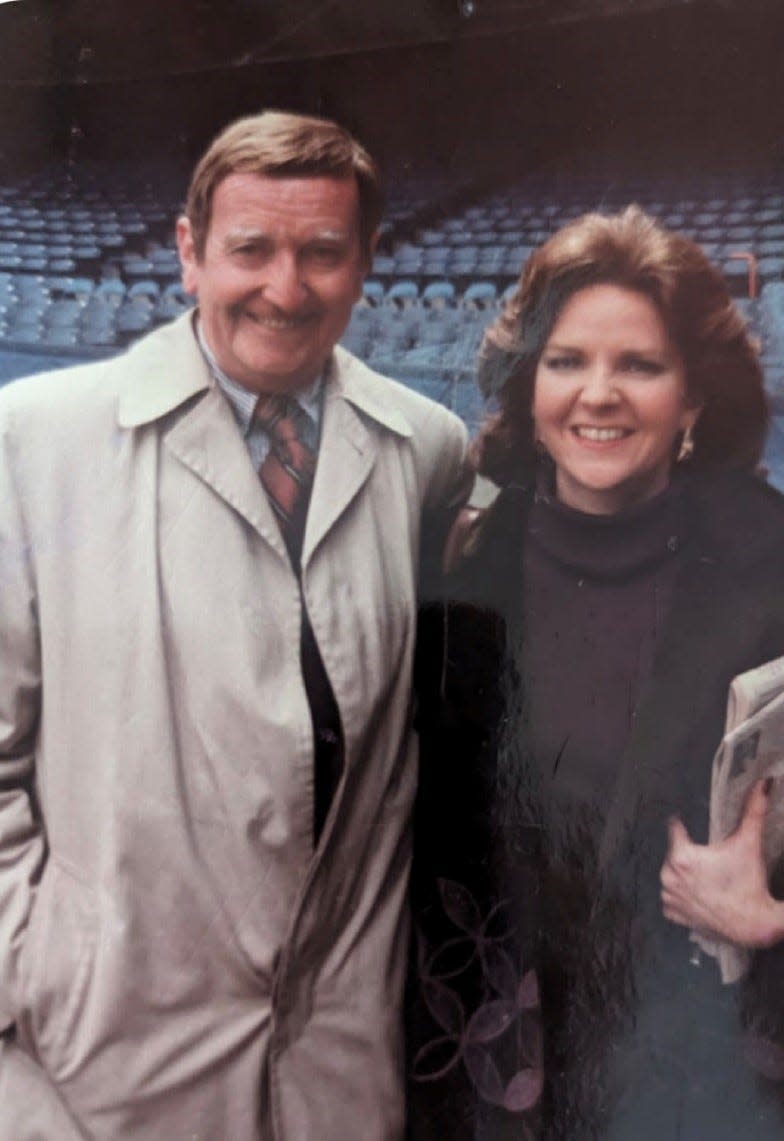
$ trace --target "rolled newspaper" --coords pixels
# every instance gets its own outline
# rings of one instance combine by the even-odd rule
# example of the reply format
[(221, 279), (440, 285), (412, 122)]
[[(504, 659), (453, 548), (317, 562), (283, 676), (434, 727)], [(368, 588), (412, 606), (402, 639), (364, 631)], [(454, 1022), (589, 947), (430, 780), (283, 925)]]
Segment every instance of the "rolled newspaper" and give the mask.
[[(784, 658), (779, 658), (733, 678), (729, 690), (725, 733), (714, 757), (711, 785), (709, 843), (718, 842), (730, 835), (739, 823), (747, 796), (757, 780), (769, 777), (773, 780), (763, 838), (765, 860), (769, 870), (784, 854), (784, 780), (776, 779), (784, 776)], [(704, 951), (718, 960), (723, 983), (733, 983), (743, 976), (750, 963), (750, 951), (736, 945), (692, 932), (691, 937)]]

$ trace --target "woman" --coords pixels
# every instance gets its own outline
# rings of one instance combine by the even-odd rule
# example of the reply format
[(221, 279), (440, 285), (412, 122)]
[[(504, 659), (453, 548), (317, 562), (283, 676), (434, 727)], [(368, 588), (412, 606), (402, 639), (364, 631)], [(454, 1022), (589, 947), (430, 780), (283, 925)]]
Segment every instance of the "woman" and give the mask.
[[(505, 310), (484, 337), (478, 382), (501, 408), (477, 441), (477, 469), (502, 487), (490, 509), (458, 524), (451, 545), (446, 654), (424, 672), (444, 683), (422, 699), (423, 773), (416, 894), (427, 939), (421, 958), (433, 1021), (458, 1043), (446, 1070), (454, 1083), (458, 1054), (479, 1093), (476, 1128), (482, 1137), (523, 1136), (530, 1125), (547, 1138), (716, 1141), (783, 1136), (784, 1120), (774, 1090), (742, 1054), (741, 1023), (752, 1030), (768, 1071), (778, 1056), (772, 1040), (784, 1027), (784, 988), (768, 952), (759, 954), (744, 988), (722, 987), (714, 961), (698, 956), (687, 929), (694, 922), (752, 946), (773, 943), (784, 931), (762, 873), (759, 844), (751, 879), (744, 874), (750, 843), (727, 852), (693, 847), (706, 839), (712, 757), (722, 735), (729, 683), (735, 675), (784, 653), (784, 501), (754, 475), (767, 423), (758, 358), (721, 277), (693, 242), (662, 229), (634, 206), (617, 216), (588, 215), (566, 226), (532, 255)], [(536, 1050), (503, 1042), (502, 1023), (516, 1020), (498, 954), (514, 962), (520, 979), (535, 965), (541, 985), (545, 1083), (537, 1118), (508, 1112), (531, 1101), (507, 1083), (511, 1067), (532, 1090)], [(438, 946), (451, 922), (471, 933), (470, 908), (485, 915), (497, 897), (506, 899), (508, 938), (474, 954), (473, 989), (461, 992), (461, 970), (441, 970)], [(439, 1081), (413, 1113), (436, 1118)], [(719, 886), (733, 876), (740, 886), (725, 916)], [(764, 789), (758, 789), (747, 814), (750, 828), (764, 813)], [(664, 913), (658, 879), (667, 854), (667, 822), (673, 818), (671, 859), (664, 870)], [(428, 1044), (415, 1057), (415, 1069), (434, 1076)], [(756, 893), (751, 910), (737, 903), (753, 880)], [(438, 875), (451, 882), (446, 894), (428, 891)], [(450, 1014), (444, 987), (458, 998), (459, 1014)], [(425, 623), (423, 662), (434, 640)], [(440, 902), (447, 906), (445, 924), (434, 921)], [(448, 1102), (466, 1108), (455, 1085)], [(705, 867), (705, 852), (726, 875)]]

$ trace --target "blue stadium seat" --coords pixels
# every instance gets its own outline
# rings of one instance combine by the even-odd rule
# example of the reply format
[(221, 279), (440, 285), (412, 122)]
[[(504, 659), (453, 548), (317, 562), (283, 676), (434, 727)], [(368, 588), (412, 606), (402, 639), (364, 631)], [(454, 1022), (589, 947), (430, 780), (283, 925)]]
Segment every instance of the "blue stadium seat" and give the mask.
[(778, 256), (760, 257), (757, 262), (757, 271), (759, 279), (764, 282), (776, 280), (781, 280), (784, 276), (784, 257)]
[(395, 267), (394, 257), (387, 255), (376, 254), (373, 259), (372, 272), (375, 275), (389, 275), (394, 273)]
[(126, 295), (126, 286), (116, 278), (107, 278), (107, 280), (98, 282), (95, 289), (97, 296), (105, 298), (108, 303), (115, 309), (119, 306)]
[(149, 299), (153, 302), (159, 298), (161, 292), (159, 284), (152, 280), (141, 280), (129, 286), (127, 296), (131, 299), (145, 297)]
[(45, 328), (58, 328), (75, 329), (79, 322), (82, 308), (79, 302), (74, 300), (61, 300), (52, 302), (43, 315)]
[(194, 299), (187, 294), (179, 281), (167, 286), (155, 306), (153, 314), (155, 321), (170, 321), (194, 305)]
[(462, 298), (462, 304), (465, 308), (485, 311), (495, 306), (498, 294), (497, 288), (492, 282), (473, 282), (465, 291)]
[(422, 296), (422, 300), (425, 305), (432, 309), (443, 309), (453, 305), (456, 298), (456, 291), (454, 285), (450, 282), (445, 280), (431, 283), (425, 287)]
[(82, 329), (80, 336), (80, 342), (86, 346), (91, 347), (113, 347), (119, 344), (118, 336), (115, 330), (112, 326), (104, 325), (97, 325)]
[(378, 306), (383, 300), (385, 292), (383, 283), (370, 279), (364, 281), (362, 291), (364, 300), (371, 306)]
[(41, 330), (37, 327), (16, 327), (8, 326), (7, 333), (7, 339), (10, 344), (35, 345), (39, 344), (41, 340)]
[(58, 274), (66, 274), (73, 273), (77, 268), (76, 262), (70, 257), (53, 257), (49, 259), (48, 267), (48, 272)]
[(401, 309), (410, 307), (418, 302), (419, 294), (418, 287), (414, 281), (407, 280), (395, 282), (387, 291), (384, 298), (384, 304), (394, 306)]
[(21, 302), (16, 302), (5, 310), (6, 321), (9, 326), (16, 329), (27, 327), (41, 328), (42, 324), (43, 309)]
[(455, 308), (429, 308), (423, 310), (419, 317), (414, 345), (414, 349), (436, 346), (445, 346), (454, 344), (459, 341), (465, 316)]
[(45, 327), (41, 339), (42, 344), (49, 347), (74, 348), (78, 346), (80, 341), (78, 330), (76, 328), (57, 325)]
[(138, 303), (142, 299), (138, 299), (134, 302), (125, 301), (117, 311), (115, 326), (117, 332), (129, 337), (139, 335), (151, 328), (153, 324), (153, 311), (151, 306)]

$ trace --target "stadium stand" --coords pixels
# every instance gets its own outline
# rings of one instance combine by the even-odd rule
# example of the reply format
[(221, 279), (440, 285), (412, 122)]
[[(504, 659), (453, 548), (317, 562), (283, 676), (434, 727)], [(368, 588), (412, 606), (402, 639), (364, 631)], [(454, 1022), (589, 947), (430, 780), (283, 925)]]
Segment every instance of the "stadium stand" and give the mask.
[[(670, 226), (692, 236), (720, 266), (750, 326), (761, 340), (767, 386), (775, 412), (784, 414), (784, 195), (775, 172), (762, 179), (730, 173), (684, 178), (581, 178), (566, 186), (558, 173), (549, 170), (487, 193), (472, 191), (467, 179), (445, 194), (443, 184), (409, 177), (395, 185), (371, 274), (342, 342), (375, 367), (451, 405), (475, 430), (484, 409), (472, 381), (475, 356), (485, 327), (497, 313), (531, 250), (569, 219), (590, 210), (617, 210), (633, 200)], [(113, 354), (152, 328), (177, 316), (192, 303), (181, 287), (173, 231), (184, 187), (156, 174), (141, 175), (95, 165), (83, 169), (51, 170), (0, 187), (0, 353), (5, 364), (0, 381), (43, 368)]]

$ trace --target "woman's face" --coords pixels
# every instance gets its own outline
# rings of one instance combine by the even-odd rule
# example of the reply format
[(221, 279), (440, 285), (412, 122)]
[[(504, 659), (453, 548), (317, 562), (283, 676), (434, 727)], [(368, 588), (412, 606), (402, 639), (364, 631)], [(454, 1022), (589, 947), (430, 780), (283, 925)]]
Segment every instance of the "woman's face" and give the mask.
[(537, 438), (555, 462), (557, 497), (567, 505), (591, 514), (612, 514), (653, 497), (668, 485), (675, 440), (698, 419), (699, 409), (690, 405), (687, 396), (684, 366), (677, 348), (670, 340), (656, 305), (642, 293), (610, 284), (600, 284), (576, 291), (563, 306), (537, 365), (532, 409)]

